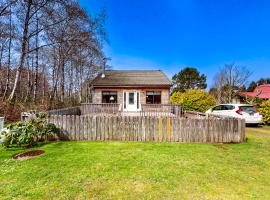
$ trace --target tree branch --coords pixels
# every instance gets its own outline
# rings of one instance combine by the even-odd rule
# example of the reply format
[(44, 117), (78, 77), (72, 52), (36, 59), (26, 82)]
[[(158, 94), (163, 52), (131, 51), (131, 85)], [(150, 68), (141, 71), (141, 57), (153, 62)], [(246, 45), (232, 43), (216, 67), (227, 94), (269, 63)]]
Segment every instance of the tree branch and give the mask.
[(49, 29), (51, 27), (61, 23), (70, 18), (67, 17), (63, 19), (56, 22), (52, 24), (50, 24), (38, 30), (33, 32), (30, 34), (29, 33), (28, 39), (29, 39), (37, 34), (38, 34), (48, 28)]
[(48, 0), (47, 0), (41, 5), (32, 13), (31, 14), (29, 18), (29, 22), (31, 18), (42, 8), (48, 3)]
[(10, 1), (10, 3), (9, 3), (2, 8), (1, 7), (0, 13), (0, 17), (5, 15), (8, 14), (4, 12), (8, 12), (5, 10), (7, 10), (9, 6), (10, 6), (17, 1)]

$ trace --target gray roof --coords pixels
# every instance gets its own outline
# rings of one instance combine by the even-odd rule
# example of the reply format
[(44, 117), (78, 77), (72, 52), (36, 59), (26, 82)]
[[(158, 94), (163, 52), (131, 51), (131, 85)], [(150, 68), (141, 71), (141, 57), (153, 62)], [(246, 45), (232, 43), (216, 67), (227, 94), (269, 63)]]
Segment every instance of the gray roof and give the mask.
[(105, 72), (105, 77), (103, 78), (102, 79), (101, 74), (95, 78), (92, 82), (93, 86), (167, 86), (171, 87), (172, 83), (166, 75), (162, 71), (158, 70), (110, 70)]

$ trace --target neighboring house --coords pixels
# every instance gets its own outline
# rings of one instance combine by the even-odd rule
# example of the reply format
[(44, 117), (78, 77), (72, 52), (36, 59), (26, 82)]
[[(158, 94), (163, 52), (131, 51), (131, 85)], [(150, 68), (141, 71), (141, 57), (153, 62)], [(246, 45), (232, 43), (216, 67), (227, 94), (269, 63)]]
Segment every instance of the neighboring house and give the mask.
[(120, 105), (123, 111), (140, 111), (143, 104), (168, 104), (169, 102), (170, 87), (172, 86), (172, 83), (168, 77), (162, 71), (158, 70), (110, 70), (96, 77), (90, 84), (91, 90), (92, 103), (98, 104), (105, 103), (116, 103)]
[(266, 100), (270, 99), (270, 84), (265, 84), (263, 85), (257, 86), (253, 92), (240, 92), (239, 95), (240, 97), (245, 98), (257, 98)]

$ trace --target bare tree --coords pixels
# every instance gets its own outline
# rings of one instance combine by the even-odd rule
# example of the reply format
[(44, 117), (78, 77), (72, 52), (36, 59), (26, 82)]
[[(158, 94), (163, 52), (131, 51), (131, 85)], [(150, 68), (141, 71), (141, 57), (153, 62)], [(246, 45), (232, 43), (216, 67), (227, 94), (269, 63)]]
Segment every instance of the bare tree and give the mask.
[(28, 39), (27, 39), (29, 27), (30, 17), (31, 17), (30, 14), (33, 2), (32, 0), (28, 0), (27, 2), (26, 0), (26, 10), (25, 15), (23, 28), (23, 32), (21, 46), (20, 59), (19, 64), (16, 71), (16, 76), (14, 81), (14, 85), (11, 93), (9, 99), (11, 101), (14, 99), (15, 93), (18, 86), (20, 75), (22, 68), (24, 65), (25, 58), (26, 52), (26, 48)]
[(214, 81), (215, 95), (219, 103), (232, 103), (233, 99), (235, 96), (239, 91), (247, 82), (250, 76), (251, 76), (251, 72), (244, 66), (238, 66), (233, 63), (231, 64), (225, 64), (219, 71), (215, 76)]
[(54, 107), (75, 104), (87, 100), (87, 95), (82, 88), (88, 80), (93, 79), (103, 68), (105, 55), (102, 50), (102, 46), (103, 42), (107, 41), (104, 26), (106, 16), (103, 10), (99, 15), (90, 15), (83, 9), (80, 6), (76, 0), (4, 0), (0, 5), (0, 94), (1, 101), (17, 102), (18, 101), (26, 105), (45, 104), (50, 107)]
[(12, 4), (9, 4), (9, 20), (8, 18), (9, 24), (8, 30), (9, 32), (8, 52), (8, 56), (6, 70), (6, 81), (5, 88), (3, 96), (3, 100), (5, 100), (6, 96), (9, 91), (10, 74), (11, 64), (11, 55), (12, 41), (15, 37), (15, 29), (12, 22)]

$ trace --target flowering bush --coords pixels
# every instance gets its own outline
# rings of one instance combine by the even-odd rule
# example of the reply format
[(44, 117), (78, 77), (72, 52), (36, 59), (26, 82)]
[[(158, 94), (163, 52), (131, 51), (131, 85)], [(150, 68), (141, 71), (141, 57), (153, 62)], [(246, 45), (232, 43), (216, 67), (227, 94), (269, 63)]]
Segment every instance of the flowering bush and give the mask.
[(265, 123), (269, 125), (270, 125), (270, 100), (269, 100), (262, 102), (259, 106), (259, 110), (261, 114), (263, 117), (264, 124)]
[(217, 102), (216, 101), (214, 97), (205, 91), (198, 89), (192, 89), (182, 93), (178, 92), (174, 92), (170, 98), (170, 102), (173, 104), (178, 104), (182, 106), (183, 106), (184, 110), (189, 111), (193, 111), (204, 112), (208, 110), (210, 108), (216, 105)]

